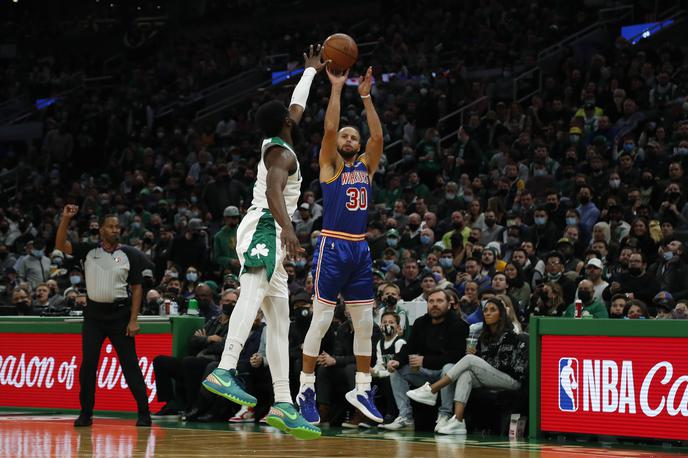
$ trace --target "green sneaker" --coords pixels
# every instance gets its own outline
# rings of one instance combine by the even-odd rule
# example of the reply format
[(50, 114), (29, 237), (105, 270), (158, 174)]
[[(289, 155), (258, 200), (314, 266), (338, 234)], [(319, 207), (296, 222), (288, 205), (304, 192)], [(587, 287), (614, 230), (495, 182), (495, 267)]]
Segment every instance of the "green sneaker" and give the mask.
[(223, 397), (233, 402), (244, 406), (255, 407), (257, 402), (255, 397), (245, 392), (241, 387), (237, 379), (235, 369), (228, 370), (222, 369), (218, 367), (210, 374), (206, 378), (202, 383), (206, 390)]
[(271, 408), (266, 418), (266, 422), (270, 425), (277, 428), (282, 431), (290, 434), (298, 439), (307, 440), (318, 439), (322, 433), (319, 428), (306, 421), (300, 413), (296, 410), (291, 403), (275, 403)]

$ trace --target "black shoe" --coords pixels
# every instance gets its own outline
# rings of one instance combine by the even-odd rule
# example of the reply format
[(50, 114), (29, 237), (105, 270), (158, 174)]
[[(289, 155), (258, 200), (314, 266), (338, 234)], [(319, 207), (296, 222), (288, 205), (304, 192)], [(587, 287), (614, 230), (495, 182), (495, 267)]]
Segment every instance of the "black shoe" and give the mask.
[(182, 421), (186, 421), (193, 422), (198, 421), (199, 416), (201, 415), (201, 411), (197, 408), (193, 408), (184, 412), (182, 415)]
[(196, 421), (206, 423), (219, 422), (223, 421), (222, 419), (211, 413), (207, 413), (205, 414), (197, 417)]
[(92, 415), (81, 413), (78, 417), (74, 422), (74, 426), (77, 427), (82, 427), (91, 426), (92, 424)]
[(136, 426), (142, 426), (146, 427), (151, 426), (152, 423), (151, 418), (150, 412), (139, 412), (136, 424)]
[(153, 418), (160, 417), (174, 417), (178, 416), (179, 412), (174, 408), (170, 407), (169, 404), (165, 404), (158, 412), (151, 415)]

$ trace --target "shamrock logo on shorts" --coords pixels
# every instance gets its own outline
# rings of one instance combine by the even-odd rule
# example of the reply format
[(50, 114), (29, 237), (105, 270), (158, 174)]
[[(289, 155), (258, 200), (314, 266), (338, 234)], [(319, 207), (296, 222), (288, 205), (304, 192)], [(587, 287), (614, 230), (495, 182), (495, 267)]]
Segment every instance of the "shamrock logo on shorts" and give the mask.
[(264, 243), (258, 243), (251, 251), (250, 256), (252, 257), (256, 257), (260, 258), (261, 256), (266, 257), (267, 257), (269, 253), (269, 249), (267, 247)]

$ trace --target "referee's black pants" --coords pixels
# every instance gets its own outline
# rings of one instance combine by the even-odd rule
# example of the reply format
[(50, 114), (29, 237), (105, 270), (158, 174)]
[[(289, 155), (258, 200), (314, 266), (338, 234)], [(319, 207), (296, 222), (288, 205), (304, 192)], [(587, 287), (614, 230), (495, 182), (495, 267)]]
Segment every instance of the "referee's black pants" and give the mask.
[(112, 319), (99, 319), (86, 317), (83, 322), (82, 333), (82, 362), (79, 373), (81, 410), (83, 414), (92, 415), (95, 401), (96, 372), (102, 345), (107, 336), (115, 349), (126, 381), (136, 401), (138, 412), (149, 412), (148, 402), (145, 382), (139, 366), (135, 346), (135, 339), (126, 335), (127, 326), (129, 321), (129, 316)]

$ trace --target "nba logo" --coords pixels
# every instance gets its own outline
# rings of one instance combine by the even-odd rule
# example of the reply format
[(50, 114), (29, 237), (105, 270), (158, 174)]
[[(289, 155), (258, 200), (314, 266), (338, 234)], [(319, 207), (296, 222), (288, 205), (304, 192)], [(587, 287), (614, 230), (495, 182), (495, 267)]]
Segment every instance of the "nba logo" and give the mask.
[(559, 363), (559, 410), (566, 412), (577, 412), (579, 403), (579, 391), (578, 387), (579, 371), (578, 360), (575, 358), (560, 358)]

